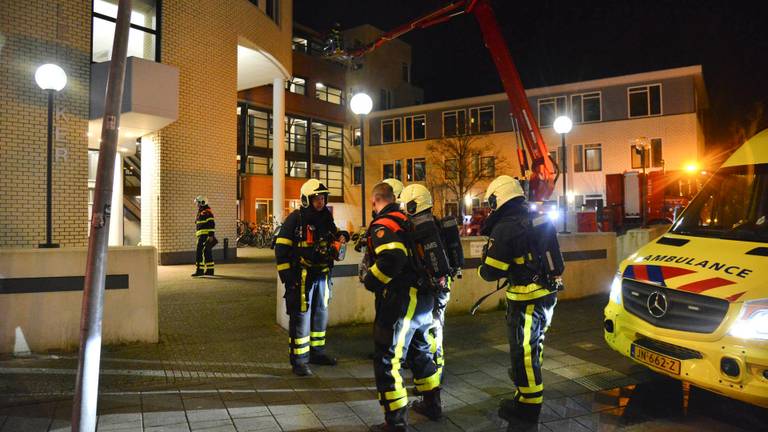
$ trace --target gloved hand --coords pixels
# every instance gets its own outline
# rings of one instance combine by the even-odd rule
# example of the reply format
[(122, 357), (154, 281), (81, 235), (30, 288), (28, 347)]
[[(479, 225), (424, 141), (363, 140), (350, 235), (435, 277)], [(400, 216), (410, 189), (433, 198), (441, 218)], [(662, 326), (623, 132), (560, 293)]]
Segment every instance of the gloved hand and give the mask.
[(337, 238), (338, 239), (343, 242), (349, 242), (350, 240), (350, 236), (349, 232), (343, 230), (339, 230), (341, 231), (338, 231), (336, 236)]

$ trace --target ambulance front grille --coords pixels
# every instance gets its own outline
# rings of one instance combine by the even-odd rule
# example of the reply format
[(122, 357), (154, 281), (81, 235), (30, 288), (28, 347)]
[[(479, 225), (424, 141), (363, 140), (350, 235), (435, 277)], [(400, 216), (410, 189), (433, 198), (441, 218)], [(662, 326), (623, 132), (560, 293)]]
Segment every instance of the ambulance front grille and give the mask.
[[(644, 283), (624, 278), (622, 284), (622, 300), (625, 309), (634, 315), (657, 327), (675, 330), (699, 333), (711, 333), (715, 331), (723, 320), (728, 310), (729, 303), (725, 300)], [(653, 309), (654, 315), (648, 307), (649, 296), (657, 292), (661, 294), (666, 298), (666, 309), (663, 315), (658, 307)]]

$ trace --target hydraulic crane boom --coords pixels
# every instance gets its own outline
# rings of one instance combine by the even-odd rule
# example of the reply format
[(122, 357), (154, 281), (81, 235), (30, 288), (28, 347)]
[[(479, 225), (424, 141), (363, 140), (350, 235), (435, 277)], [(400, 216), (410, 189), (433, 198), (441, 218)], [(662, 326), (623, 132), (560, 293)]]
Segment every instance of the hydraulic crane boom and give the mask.
[[(520, 77), (499, 27), (489, 0), (463, 0), (455, 2), (383, 34), (365, 47), (345, 53), (350, 57), (360, 57), (376, 49), (382, 45), (413, 30), (425, 28), (445, 22), (458, 15), (467, 14), (474, 15), (481, 29), (485, 45), (490, 53), (498, 72), (509, 101), (513, 123), (518, 139), (518, 158), (521, 168), (521, 173), (528, 175), (530, 200), (539, 201), (548, 199), (552, 193), (557, 176), (556, 169), (550, 158), (547, 148), (531, 110)], [(525, 156), (519, 146), (521, 140), (531, 157), (531, 166), (528, 167)]]

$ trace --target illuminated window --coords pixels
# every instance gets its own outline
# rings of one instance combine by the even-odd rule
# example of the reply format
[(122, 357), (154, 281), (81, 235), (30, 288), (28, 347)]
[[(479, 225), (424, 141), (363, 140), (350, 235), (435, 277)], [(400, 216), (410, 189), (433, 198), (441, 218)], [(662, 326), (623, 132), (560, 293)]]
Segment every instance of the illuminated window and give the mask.
[[(159, 1), (153, 0), (134, 0), (132, 3), (127, 56), (132, 56), (154, 61), (159, 61), (159, 51), (157, 45), (157, 38), (159, 29), (157, 17), (157, 12), (159, 5)], [(100, 63), (111, 59), (117, 14), (117, 0), (94, 0), (92, 15), (92, 62)]]

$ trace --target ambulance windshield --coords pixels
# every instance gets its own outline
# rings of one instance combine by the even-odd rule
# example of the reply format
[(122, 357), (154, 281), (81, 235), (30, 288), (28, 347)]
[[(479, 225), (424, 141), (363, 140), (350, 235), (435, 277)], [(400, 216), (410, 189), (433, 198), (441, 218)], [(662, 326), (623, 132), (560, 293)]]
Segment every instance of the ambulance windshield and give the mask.
[(768, 164), (759, 164), (723, 168), (716, 173), (694, 199), (673, 226), (671, 232), (677, 234), (760, 242), (768, 242)]

